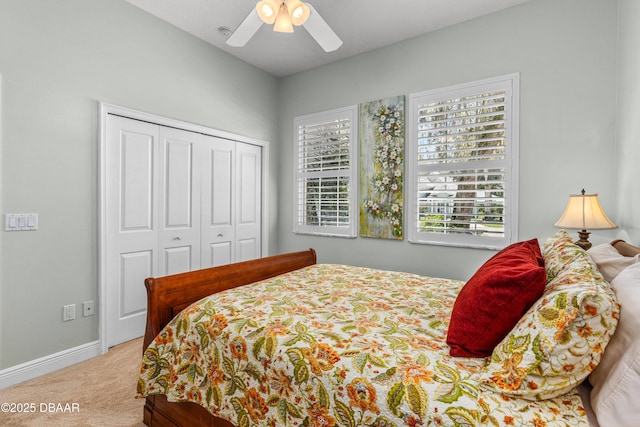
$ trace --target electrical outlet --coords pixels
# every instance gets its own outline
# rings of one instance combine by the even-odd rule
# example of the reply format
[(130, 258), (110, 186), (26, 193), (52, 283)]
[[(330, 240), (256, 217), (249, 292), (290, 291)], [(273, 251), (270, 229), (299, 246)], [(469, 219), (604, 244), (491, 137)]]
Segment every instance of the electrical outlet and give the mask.
[(75, 318), (75, 304), (69, 304), (71, 305), (67, 305), (63, 306), (63, 321), (67, 321), (74, 320)]
[(95, 301), (91, 300), (89, 301), (83, 302), (83, 316), (86, 317), (94, 315), (94, 302)]

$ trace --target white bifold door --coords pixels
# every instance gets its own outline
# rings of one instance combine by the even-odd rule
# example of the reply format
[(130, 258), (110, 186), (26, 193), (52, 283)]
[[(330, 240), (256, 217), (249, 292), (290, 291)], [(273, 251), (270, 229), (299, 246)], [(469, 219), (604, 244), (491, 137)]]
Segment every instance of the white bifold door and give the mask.
[(262, 240), (262, 147), (254, 145), (116, 116), (110, 114), (107, 118), (105, 160), (105, 272), (106, 300), (103, 306), (106, 311), (106, 339), (108, 347), (143, 335), (146, 318), (146, 301), (145, 278), (167, 275), (261, 257)]

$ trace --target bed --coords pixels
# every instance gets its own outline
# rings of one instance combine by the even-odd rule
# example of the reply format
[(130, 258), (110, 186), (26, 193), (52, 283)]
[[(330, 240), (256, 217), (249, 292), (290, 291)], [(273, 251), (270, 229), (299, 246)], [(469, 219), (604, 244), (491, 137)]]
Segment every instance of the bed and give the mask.
[[(492, 257), (466, 282), (336, 264), (317, 264), (314, 249), (165, 277), (147, 279), (148, 314), (137, 396), (146, 399), (143, 421), (150, 426), (419, 426), (590, 426), (591, 406), (602, 427), (623, 426), (632, 417), (637, 382), (626, 368), (638, 357), (628, 335), (639, 329), (633, 318), (619, 341), (619, 331), (633, 311), (621, 309), (614, 283), (640, 281), (640, 250), (622, 241), (594, 247), (590, 254), (575, 246), (567, 233), (562, 230), (539, 245), (536, 239), (509, 246)], [(618, 388), (624, 388), (623, 397), (610, 398)], [(626, 358), (631, 360), (621, 369), (619, 361)]]

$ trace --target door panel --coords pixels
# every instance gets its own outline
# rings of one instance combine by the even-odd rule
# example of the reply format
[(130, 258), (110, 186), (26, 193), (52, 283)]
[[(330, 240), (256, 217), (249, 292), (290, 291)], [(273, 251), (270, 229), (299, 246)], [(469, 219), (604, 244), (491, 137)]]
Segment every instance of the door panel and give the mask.
[(193, 257), (192, 255), (191, 246), (183, 246), (181, 247), (176, 247), (166, 248), (164, 252), (164, 263), (167, 276), (168, 275), (176, 274), (192, 270), (192, 261)]
[(146, 310), (146, 294), (144, 286), (132, 286), (132, 284), (137, 284), (144, 283), (144, 280), (152, 274), (153, 259), (153, 251), (141, 251), (133, 253), (125, 253), (121, 254), (121, 263), (120, 292), (122, 296), (119, 305), (119, 319), (125, 319), (132, 316), (143, 314)]
[(207, 252), (211, 257), (207, 262), (207, 266), (216, 266), (225, 265), (233, 262), (233, 254), (231, 244), (231, 242), (222, 242), (220, 243), (212, 243), (209, 248)]
[(193, 167), (193, 147), (191, 142), (167, 138), (165, 141), (166, 156), (165, 161), (165, 183), (166, 193), (165, 206), (166, 210), (165, 221), (165, 229), (192, 227), (192, 176), (194, 172)]
[(161, 127), (159, 132), (160, 138), (159, 162), (162, 166), (160, 173), (160, 181), (163, 185), (160, 194), (159, 207), (160, 226), (159, 233), (159, 249), (164, 256), (160, 257), (157, 275), (164, 275), (180, 273), (200, 268), (200, 165), (197, 152), (201, 135), (195, 133), (169, 128)]
[(238, 257), (237, 261), (244, 261), (251, 260), (261, 257), (257, 251), (258, 246), (257, 243), (257, 239), (250, 238), (238, 241)]
[(123, 129), (120, 135), (120, 169), (118, 173), (121, 190), (121, 198), (120, 203), (121, 211), (120, 232), (134, 231), (153, 231), (153, 196), (152, 191), (153, 185), (154, 151), (155, 135), (135, 132)]
[(203, 157), (207, 163), (203, 168), (204, 175), (202, 192), (203, 196), (202, 201), (202, 268), (217, 266), (227, 264), (233, 261), (233, 256), (235, 237), (233, 219), (235, 215), (235, 209), (233, 204), (235, 188), (234, 182), (235, 164), (235, 142), (212, 137), (206, 137), (203, 145), (206, 149), (206, 153)]
[(233, 154), (232, 147), (213, 148), (211, 150), (211, 159), (210, 168), (212, 172), (211, 187), (212, 202), (211, 211), (211, 225), (216, 226), (230, 226), (232, 223), (232, 194)]
[(238, 171), (236, 175), (237, 187), (236, 217), (239, 221), (236, 225), (236, 240), (238, 244), (236, 250), (236, 261), (244, 261), (261, 257), (261, 239), (262, 169), (262, 147), (248, 144), (238, 143), (236, 147), (237, 165)]
[(157, 180), (156, 148), (158, 137), (158, 126), (111, 116), (107, 125), (107, 139), (105, 173), (105, 200), (106, 246), (105, 272), (106, 300), (103, 306), (106, 313), (107, 330), (106, 345), (111, 346), (138, 337), (143, 333), (146, 320), (146, 293), (143, 280), (153, 274), (157, 265), (157, 217), (155, 213), (154, 203), (157, 198), (157, 190), (154, 184)]

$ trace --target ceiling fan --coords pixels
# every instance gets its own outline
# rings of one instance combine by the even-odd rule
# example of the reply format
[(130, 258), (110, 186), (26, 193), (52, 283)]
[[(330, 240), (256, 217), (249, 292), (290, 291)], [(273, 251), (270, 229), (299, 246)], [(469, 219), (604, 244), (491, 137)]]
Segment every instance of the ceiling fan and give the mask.
[(229, 46), (242, 47), (248, 42), (263, 24), (274, 24), (274, 32), (293, 32), (293, 25), (302, 25), (326, 52), (333, 52), (343, 44), (341, 40), (318, 13), (312, 5), (298, 0), (261, 0), (226, 41)]

